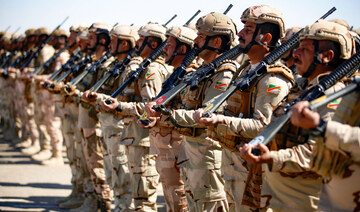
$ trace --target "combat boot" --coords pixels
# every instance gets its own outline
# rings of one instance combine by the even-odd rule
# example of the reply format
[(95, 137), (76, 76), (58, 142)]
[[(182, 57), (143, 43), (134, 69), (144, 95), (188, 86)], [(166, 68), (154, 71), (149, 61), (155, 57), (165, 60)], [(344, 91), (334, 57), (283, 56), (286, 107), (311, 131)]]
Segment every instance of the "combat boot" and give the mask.
[(36, 161), (42, 161), (50, 159), (52, 154), (50, 150), (48, 149), (44, 149), (46, 150), (42, 150), (35, 155), (31, 156), (32, 159)]
[(41, 162), (43, 163), (40, 164), (50, 166), (63, 165), (64, 163), (62, 155), (60, 150), (55, 150), (53, 156), (49, 159)]
[(17, 146), (14, 147), (19, 148), (27, 148), (31, 146), (32, 142), (31, 138), (28, 138), (26, 139), (21, 142), (15, 145)]
[(111, 212), (111, 202), (110, 200), (106, 200), (102, 199), (103, 200), (99, 200), (98, 203), (98, 208), (100, 208), (100, 211), (103, 212)]
[(94, 194), (91, 194), (87, 195), (83, 203), (80, 207), (76, 208), (70, 210), (70, 212), (93, 212), (97, 211), (98, 207), (97, 200)]
[(65, 202), (64, 202), (60, 204), (59, 205), (60, 208), (67, 209), (71, 209), (80, 207), (84, 203), (84, 199), (86, 199), (81, 195), (78, 195), (74, 196)]
[(33, 155), (37, 153), (41, 150), (40, 145), (39, 143), (34, 143), (33, 145), (27, 148), (21, 150), (22, 153), (26, 155)]
[(69, 195), (64, 198), (59, 199), (55, 201), (56, 206), (57, 205), (61, 205), (60, 204), (65, 202), (69, 200), (75, 196), (77, 195), (76, 189), (73, 183), (72, 186), (72, 190), (70, 194), (71, 195)]

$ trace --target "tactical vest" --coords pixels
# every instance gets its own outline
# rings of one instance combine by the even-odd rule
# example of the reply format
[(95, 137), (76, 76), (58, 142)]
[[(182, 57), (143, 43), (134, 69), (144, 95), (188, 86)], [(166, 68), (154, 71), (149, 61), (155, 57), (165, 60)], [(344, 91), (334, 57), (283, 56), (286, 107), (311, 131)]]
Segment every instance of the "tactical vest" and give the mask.
[[(257, 86), (258, 82), (268, 74), (280, 74), (291, 81), (293, 81), (293, 77), (290, 69), (282, 64), (278, 63), (267, 66), (267, 73), (257, 79), (251, 83), (250, 88), (246, 91), (242, 91), (238, 90), (228, 98), (227, 102), (228, 104), (225, 109), (224, 115), (229, 116), (244, 118), (252, 118), (253, 116), (256, 98), (257, 92)], [(223, 147), (233, 150), (235, 151), (236, 145), (249, 142), (253, 138), (246, 138), (242, 136), (224, 135), (220, 136), (213, 130), (216, 128), (209, 128), (209, 137), (210, 137), (220, 142)], [(245, 72), (250, 69), (249, 65), (240, 75), (243, 77)]]

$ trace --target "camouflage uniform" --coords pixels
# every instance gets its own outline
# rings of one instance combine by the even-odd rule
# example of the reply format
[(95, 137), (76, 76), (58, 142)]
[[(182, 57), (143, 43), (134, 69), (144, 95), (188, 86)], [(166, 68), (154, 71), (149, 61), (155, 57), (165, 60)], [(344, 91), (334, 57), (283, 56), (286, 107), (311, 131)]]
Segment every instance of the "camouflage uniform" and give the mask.
[[(100, 140), (101, 133), (97, 115), (98, 113), (93, 105), (81, 101), (79, 107), (79, 114), (78, 125), (82, 132), (83, 137), (82, 142), (83, 151), (87, 167), (94, 185), (93, 185), (96, 193), (100, 200), (111, 201), (111, 197), (110, 188), (106, 181), (105, 176), (103, 156), (103, 152)], [(100, 75), (113, 60), (113, 58), (110, 58), (93, 73), (87, 75), (83, 79), (77, 86), (80, 91), (84, 91), (89, 89), (91, 85), (95, 84), (99, 79)]]
[[(50, 152), (51, 146), (51, 144), (50, 137), (46, 129), (45, 118), (45, 114), (49, 111), (44, 111), (45, 107), (42, 102), (47, 100), (50, 99), (50, 95), (48, 91), (45, 90), (40, 88), (38, 83), (34, 79), (31, 84), (31, 87), (30, 92), (31, 98), (34, 103), (34, 114), (35, 122), (38, 128), (42, 151), (47, 151), (50, 158), (51, 154)], [(46, 61), (53, 55), (55, 50), (51, 46), (47, 45), (45, 45), (35, 62), (34, 67), (38, 67), (39, 66)], [(51, 110), (50, 113), (54, 113)], [(37, 137), (36, 140), (38, 139)]]
[[(314, 141), (310, 141), (307, 145), (307, 138), (301, 136), (305, 133), (290, 124), (283, 128), (283, 132), (277, 135), (270, 145), (270, 155), (273, 161), (272, 166), (263, 165), (264, 174), (263, 179), (264, 179), (261, 194), (263, 198), (262, 204), (275, 210), (317, 211), (317, 205), (319, 198), (319, 193), (321, 185), (321, 177), (313, 172), (309, 171), (309, 157), (311, 156), (314, 145)], [(272, 120), (274, 121), (284, 112), (280, 109), (287, 103), (292, 101), (304, 91), (294, 88), (285, 102), (274, 113)], [(330, 104), (317, 110), (325, 120), (329, 120), (334, 114), (336, 108), (336, 104)], [(344, 83), (339, 83), (326, 91), (325, 94), (330, 94), (344, 87)], [(310, 82), (308, 88), (316, 85), (323, 75), (319, 75), (317, 78)], [(298, 143), (306, 143), (300, 145)]]
[[(124, 116), (116, 116), (112, 113), (108, 113), (104, 111), (100, 111), (99, 117), (99, 121), (101, 125), (102, 137), (103, 141), (102, 142), (104, 154), (104, 167), (108, 182), (114, 192), (115, 209), (129, 210), (133, 210), (132, 199), (132, 191), (130, 179), (130, 175), (126, 150), (126, 146), (122, 145), (119, 141), (122, 135), (122, 132), (124, 128)], [(108, 98), (111, 93), (121, 85), (132, 71), (137, 69), (142, 61), (142, 57), (134, 57), (122, 72), (120, 76), (116, 80), (112, 78), (101, 87), (107, 88), (102, 90), (104, 94), (99, 94), (97, 100), (98, 108), (101, 102)], [(118, 96), (118, 101), (128, 101), (134, 97), (134, 84), (133, 84), (123, 91), (123, 95)]]
[(157, 194), (156, 192), (159, 181), (159, 175), (155, 166), (157, 155), (151, 152), (150, 151), (149, 131), (141, 128), (135, 123), (144, 111), (145, 102), (153, 100), (161, 90), (162, 83), (172, 71), (165, 63), (163, 58), (159, 58), (151, 63), (142, 73), (139, 78), (135, 83), (135, 96), (133, 102), (119, 102), (122, 111), (117, 114), (121, 116), (125, 116), (124, 121), (124, 128), (120, 139), (120, 143), (127, 146), (128, 156), (128, 161), (130, 170), (133, 196), (136, 210), (147, 211), (151, 210), (156, 212), (156, 202)]
[(359, 159), (359, 127), (360, 122), (359, 111), (360, 96), (358, 90), (344, 97), (338, 107), (333, 119), (327, 123), (324, 139), (319, 139), (311, 159), (311, 166), (313, 170), (320, 174), (325, 178), (320, 192), (320, 199), (318, 207), (318, 211), (358, 211), (360, 206), (359, 200), (360, 186), (358, 181), (360, 172)]
[[(274, 210), (297, 211), (316, 211), (321, 185), (321, 177), (310, 170), (310, 159), (312, 154), (314, 154), (314, 141), (310, 140), (306, 131), (288, 124), (283, 127), (270, 145), (270, 149), (279, 151), (270, 151), (270, 156), (273, 162), (271, 166), (264, 165), (265, 172), (263, 177), (264, 181), (261, 193), (266, 202), (262, 202)], [(332, 41), (340, 44), (340, 59), (348, 59), (354, 51), (352, 38), (345, 27), (331, 22), (321, 20), (318, 22), (308, 26), (300, 33), (300, 40), (307, 39), (311, 39), (314, 46), (313, 60), (305, 72), (302, 76), (308, 78), (317, 66), (315, 62), (316, 56), (320, 53), (318, 40)], [(337, 100), (317, 109), (322, 119), (330, 120), (339, 101)], [(344, 87), (343, 83), (339, 82), (324, 92), (326, 94), (332, 93)], [(293, 53), (295, 58), (299, 57), (300, 60), (305, 58), (307, 52), (303, 52), (300, 45), (300, 49)], [(318, 74), (314, 79), (309, 82), (308, 88), (318, 83), (325, 74)], [(300, 94), (293, 91), (286, 101), (290, 101)], [(276, 111), (273, 118), (276, 119), (280, 112)], [(331, 72), (331, 68), (324, 68), (327, 72)], [(304, 58), (300, 57), (305, 54)]]
[[(263, 77), (252, 83), (248, 92), (237, 91), (228, 99), (225, 111), (225, 120), (226, 124), (219, 124), (215, 127), (214, 131), (210, 131), (210, 136), (224, 144), (225, 148), (229, 143), (245, 143), (249, 141), (253, 138), (267, 126), (270, 122), (271, 115), (274, 109), (287, 94), (292, 86), (292, 76), (291, 71), (281, 64), (278, 63), (267, 67), (268, 72)], [(229, 206), (234, 211), (244, 210), (249, 210), (242, 203), (244, 191), (249, 169), (249, 165), (241, 158), (239, 153), (232, 149), (223, 148), (222, 167), (225, 183), (225, 187), (228, 196)], [(239, 79), (254, 69), (257, 64), (251, 65), (240, 74)], [(274, 87), (277, 89), (270, 90)]]

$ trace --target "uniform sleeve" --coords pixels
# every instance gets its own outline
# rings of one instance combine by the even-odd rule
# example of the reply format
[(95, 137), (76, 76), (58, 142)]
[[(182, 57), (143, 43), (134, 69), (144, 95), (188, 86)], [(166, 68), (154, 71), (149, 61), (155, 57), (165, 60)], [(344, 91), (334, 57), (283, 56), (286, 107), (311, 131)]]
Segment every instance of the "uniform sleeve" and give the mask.
[(217, 126), (217, 130), (219, 133), (224, 131), (228, 134), (236, 136), (241, 136), (251, 138), (255, 137), (270, 123), (272, 114), (275, 108), (288, 93), (291, 87), (291, 83), (282, 76), (273, 74), (269, 74), (259, 81), (257, 88), (257, 92), (255, 100), (255, 104), (253, 118), (243, 118), (224, 116), (225, 124), (220, 124)]
[[(204, 95), (204, 99), (202, 102), (202, 106), (206, 106), (224, 92), (228, 87), (231, 81), (233, 74), (233, 72), (228, 70), (223, 70), (225, 71), (218, 72), (213, 78), (209, 79), (205, 85), (201, 88), (205, 90)], [(178, 124), (185, 127), (199, 127), (199, 126), (195, 121), (193, 118), (194, 110), (186, 110), (180, 109), (178, 110), (174, 110), (173, 113), (173, 119), (175, 119)]]
[(66, 61), (68, 61), (70, 57), (69, 53), (66, 51), (64, 51), (64, 53), (63, 51), (55, 61), (55, 63), (54, 70), (51, 71), (56, 71), (60, 69), (62, 65), (66, 63)]
[(304, 172), (302, 171), (307, 170), (310, 168), (309, 166), (313, 148), (315, 144), (315, 141), (311, 140), (310, 140), (308, 144), (298, 145), (291, 148), (283, 149), (276, 151), (270, 151), (270, 157), (271, 157), (273, 161), (272, 166), (272, 171), (278, 171), (290, 173), (291, 172)]
[(158, 63), (154, 63), (148, 67), (138, 80), (138, 88), (143, 102), (121, 102), (121, 110), (122, 108), (121, 114), (124, 115), (140, 117), (144, 111), (145, 103), (153, 100), (161, 90), (162, 83), (165, 79), (166, 75), (166, 71), (164, 67)]
[(327, 124), (325, 135), (326, 142), (325, 143), (326, 147), (327, 147), (332, 150), (349, 152), (354, 160), (356, 161), (360, 161), (360, 128), (358, 127), (354, 127), (334, 121), (328, 121)]

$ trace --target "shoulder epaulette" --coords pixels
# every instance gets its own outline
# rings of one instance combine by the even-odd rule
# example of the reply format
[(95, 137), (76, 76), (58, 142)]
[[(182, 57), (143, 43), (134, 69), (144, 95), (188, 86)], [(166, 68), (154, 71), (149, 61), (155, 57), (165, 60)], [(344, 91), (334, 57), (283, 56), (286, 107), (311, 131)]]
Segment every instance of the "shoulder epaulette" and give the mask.
[(272, 64), (267, 66), (267, 73), (281, 74), (291, 81), (294, 81), (294, 78), (292, 72), (288, 67), (283, 64), (279, 63), (275, 63), (277, 64)]
[(237, 66), (235, 61), (233, 60), (225, 59), (227, 60), (224, 60), (220, 63), (219, 68), (215, 71), (217, 72), (226, 71), (224, 70), (229, 70), (235, 73), (237, 69)]

